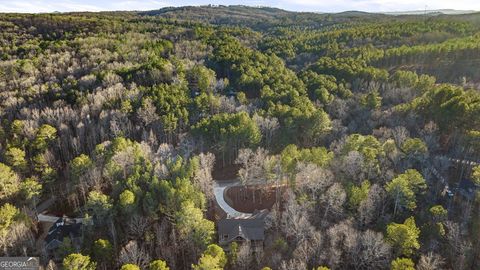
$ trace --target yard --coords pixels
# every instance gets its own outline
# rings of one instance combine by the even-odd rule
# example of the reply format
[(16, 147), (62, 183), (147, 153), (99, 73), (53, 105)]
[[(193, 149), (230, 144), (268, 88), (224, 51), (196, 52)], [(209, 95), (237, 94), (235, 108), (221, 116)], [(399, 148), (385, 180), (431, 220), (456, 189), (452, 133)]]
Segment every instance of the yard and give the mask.
[(242, 186), (234, 186), (226, 189), (225, 199), (230, 206), (236, 210), (240, 212), (249, 213), (253, 213), (255, 210), (270, 209), (272, 208), (276, 201), (281, 201), (282, 195), (285, 190), (285, 187), (265, 187), (261, 188), (254, 186), (250, 186), (246, 187)]

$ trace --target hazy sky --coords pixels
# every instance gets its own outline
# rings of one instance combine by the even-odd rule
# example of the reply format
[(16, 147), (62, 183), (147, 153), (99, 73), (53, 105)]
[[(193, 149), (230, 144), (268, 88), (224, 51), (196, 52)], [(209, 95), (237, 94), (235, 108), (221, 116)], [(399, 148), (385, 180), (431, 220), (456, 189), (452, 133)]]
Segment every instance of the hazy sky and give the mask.
[(235, 5), (240, 4), (254, 6), (268, 6), (297, 11), (334, 12), (349, 10), (356, 10), (376, 12), (379, 11), (406, 11), (431, 9), (480, 10), (480, 0), (374, 0), (269, 0), (247, 0), (243, 1), (233, 0), (225, 0), (221, 1), (215, 0), (82, 0), (0, 0), (0, 12), (22, 12), (85, 11), (124, 10), (148, 10), (157, 9), (168, 6), (201, 5), (211, 4), (220, 5)]

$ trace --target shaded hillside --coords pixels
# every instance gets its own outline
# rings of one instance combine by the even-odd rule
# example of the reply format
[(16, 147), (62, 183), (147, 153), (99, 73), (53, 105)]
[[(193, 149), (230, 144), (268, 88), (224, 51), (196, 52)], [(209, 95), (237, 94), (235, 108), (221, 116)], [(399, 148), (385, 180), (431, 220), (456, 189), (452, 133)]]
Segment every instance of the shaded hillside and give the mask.
[(151, 18), (165, 18), (169, 20), (191, 21), (223, 26), (248, 27), (263, 34), (264, 38), (250, 43), (250, 46), (257, 48), (264, 52), (273, 53), (285, 60), (290, 67), (298, 71), (322, 57), (347, 57), (360, 58), (376, 67), (392, 70), (403, 69), (436, 76), (443, 82), (457, 82), (463, 77), (476, 82), (480, 80), (480, 74), (476, 71), (480, 66), (480, 60), (475, 40), (468, 39), (480, 28), (480, 13), (458, 14), (454, 15), (441, 13), (424, 15), (415, 13), (411, 14), (400, 13), (391, 15), (352, 11), (328, 14), (324, 13), (292, 12), (275, 8), (261, 7), (257, 8), (245, 6), (191, 6), (189, 7), (168, 8), (140, 13)]
[(157, 16), (169, 19), (204, 22), (218, 25), (241, 26), (246, 26), (256, 30), (267, 30), (271, 27), (277, 27), (282, 26), (289, 27), (294, 26), (302, 28), (318, 28), (336, 23), (348, 22), (353, 19), (360, 20), (372, 20), (386, 17), (385, 15), (351, 11), (334, 14), (306, 12), (292, 12), (276, 8), (264, 7), (234, 6), (214, 6), (211, 5), (207, 6), (168, 7), (157, 10), (148, 11), (139, 13), (140, 15)]

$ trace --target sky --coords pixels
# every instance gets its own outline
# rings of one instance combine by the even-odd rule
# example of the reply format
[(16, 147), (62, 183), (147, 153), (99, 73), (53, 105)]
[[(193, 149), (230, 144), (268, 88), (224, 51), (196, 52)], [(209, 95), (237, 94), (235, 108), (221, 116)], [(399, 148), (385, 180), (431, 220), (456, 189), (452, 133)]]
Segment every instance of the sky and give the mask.
[(373, 12), (409, 11), (429, 9), (427, 10), (444, 9), (469, 10), (480, 10), (480, 0), (369, 0), (246, 0), (242, 1), (234, 0), (225, 0), (221, 1), (217, 0), (0, 0), (0, 12), (18, 12), (37, 13), (46, 12), (91, 11), (124, 10), (149, 10), (158, 9), (163, 7), (193, 5), (205, 5), (209, 4), (218, 5), (232, 5), (269, 6), (294, 11), (327, 12), (338, 12), (350, 10), (355, 10)]

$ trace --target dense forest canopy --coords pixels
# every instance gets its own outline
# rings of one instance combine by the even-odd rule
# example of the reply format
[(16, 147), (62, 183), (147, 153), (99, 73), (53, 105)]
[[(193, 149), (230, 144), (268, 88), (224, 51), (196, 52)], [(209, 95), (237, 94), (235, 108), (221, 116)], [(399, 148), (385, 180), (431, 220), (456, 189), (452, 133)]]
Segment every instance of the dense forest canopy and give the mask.
[[(480, 14), (450, 15), (433, 14), (401, 16), (352, 12), (333, 14), (291, 12), (273, 8), (238, 6), (174, 7), (145, 12), (59, 13), (45, 14), (0, 14), (0, 256), (38, 256), (47, 269), (323, 269), (478, 269), (480, 256)], [(225, 181), (237, 179), (238, 184), (220, 196), (239, 191), (229, 201), (244, 200), (246, 205), (262, 205), (272, 198), (265, 221), (265, 236), (259, 248), (248, 241), (220, 245), (218, 222), (226, 217), (215, 189)], [(78, 237), (64, 237), (52, 248), (44, 243), (50, 226), (58, 226), (47, 218), (66, 216), (82, 221)]]

